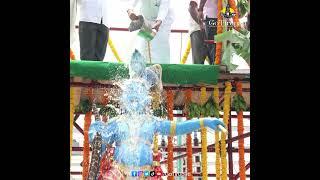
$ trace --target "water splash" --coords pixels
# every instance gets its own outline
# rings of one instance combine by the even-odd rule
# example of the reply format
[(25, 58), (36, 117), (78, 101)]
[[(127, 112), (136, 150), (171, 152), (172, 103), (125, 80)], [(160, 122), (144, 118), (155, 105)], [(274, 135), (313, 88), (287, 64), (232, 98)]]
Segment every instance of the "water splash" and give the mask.
[[(139, 166), (142, 160), (139, 158), (145, 158), (143, 155), (147, 154), (146, 151), (151, 151), (152, 140), (153, 138), (152, 121), (154, 120), (151, 116), (151, 102), (152, 98), (150, 94), (151, 89), (156, 86), (162, 86), (161, 81), (161, 76), (157, 70), (157, 66), (146, 67), (144, 57), (136, 50), (133, 54), (131, 60), (128, 65), (130, 78), (123, 80), (119, 80), (113, 83), (120, 88), (112, 90), (108, 93), (115, 101), (119, 102), (120, 108), (125, 113), (113, 119), (116, 121), (118, 129), (114, 133), (118, 135), (120, 140), (120, 146), (118, 143), (118, 150), (116, 150), (117, 156), (117, 161), (126, 165)], [(146, 157), (152, 159), (152, 153), (148, 153), (151, 157)], [(151, 143), (147, 145), (146, 140)]]

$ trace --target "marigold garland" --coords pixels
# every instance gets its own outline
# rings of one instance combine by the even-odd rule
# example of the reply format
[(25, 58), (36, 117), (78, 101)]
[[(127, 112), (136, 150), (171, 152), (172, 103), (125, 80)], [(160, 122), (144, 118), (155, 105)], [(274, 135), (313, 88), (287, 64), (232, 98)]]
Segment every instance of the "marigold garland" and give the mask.
[(114, 45), (113, 42), (109, 36), (108, 43), (108, 44), (115, 57), (118, 61), (118, 62), (122, 62), (118, 53), (117, 50), (116, 50)]
[(75, 56), (74, 53), (70, 47), (70, 58), (71, 60), (75, 60)]
[(100, 133), (97, 133), (94, 138), (92, 144), (92, 149), (91, 160), (90, 165), (88, 179), (86, 180), (96, 180), (96, 178), (98, 174), (100, 167), (99, 169), (100, 161), (100, 155), (102, 144), (102, 137)]
[(74, 113), (75, 109), (74, 104), (74, 91), (72, 87), (70, 87), (70, 164), (71, 162), (72, 152), (73, 136), (73, 129)]
[[(215, 131), (215, 147), (216, 159), (215, 163), (216, 161), (216, 180), (220, 180), (221, 176), (220, 177), (221, 173), (220, 152), (220, 144), (219, 139), (220, 141), (220, 136), (219, 131)], [(219, 103), (219, 89), (218, 85), (214, 85), (214, 87), (213, 96), (216, 103)], [(217, 117), (215, 118), (220, 118), (218, 117)]]
[[(187, 180), (193, 180), (192, 171), (192, 142), (191, 133), (190, 133), (186, 135), (186, 145), (187, 161)], [(186, 108), (191, 101), (192, 95), (192, 90), (187, 88), (185, 96)], [(191, 119), (188, 115), (187, 118), (187, 120), (189, 120)], [(187, 111), (186, 114), (189, 114)]]
[(235, 14), (233, 17), (233, 21), (234, 27), (237, 31), (239, 31), (241, 27), (240, 24), (239, 18), (238, 9), (236, 5), (234, 0), (228, 0), (230, 7), (231, 8), (234, 10)]
[[(239, 170), (240, 180), (244, 180), (246, 179), (246, 175), (245, 173), (246, 169), (245, 166), (244, 149), (244, 140), (245, 139), (241, 138), (238, 140), (239, 158)], [(241, 109), (238, 113), (237, 111), (238, 125), (238, 134), (239, 136), (243, 135), (244, 128), (243, 125), (243, 112)], [(242, 96), (242, 84), (240, 81), (236, 83), (236, 90), (238, 95)]]
[[(72, 153), (73, 137), (73, 128), (74, 114), (75, 110), (74, 101), (74, 88), (72, 87), (70, 87), (70, 164), (71, 162)], [(71, 60), (75, 60), (75, 57), (73, 52), (71, 48), (70, 49), (70, 58)]]
[(159, 150), (158, 143), (158, 135), (156, 134), (154, 135), (153, 146), (154, 144), (153, 151), (154, 153), (158, 153), (158, 148)]
[[(207, 129), (204, 127), (202, 127), (201, 130), (201, 146), (202, 164), (201, 162), (202, 168), (202, 178), (203, 180), (207, 180), (208, 179), (207, 168)], [(200, 92), (200, 102), (202, 106), (205, 103), (206, 99), (206, 87), (201, 87)], [(202, 114), (201, 116), (203, 116)]]
[(151, 105), (153, 110), (158, 109), (160, 106), (160, 93), (156, 92), (151, 92), (152, 101), (152, 105)]
[[(151, 94), (152, 98), (152, 109), (154, 109), (154, 110), (158, 108), (159, 108), (160, 104), (160, 94), (156, 92), (152, 92)], [(154, 146), (153, 151), (155, 154), (158, 153), (158, 135), (156, 134), (154, 134), (154, 138), (153, 143)]]
[[(219, 34), (223, 32), (223, 22), (222, 24), (223, 19), (221, 13), (221, 11), (223, 7), (222, 0), (218, 0), (217, 3), (217, 21), (218, 19), (217, 28), (217, 34)], [(216, 42), (216, 49), (215, 58), (215, 62), (213, 63), (217, 64), (220, 64), (221, 62), (222, 42), (218, 42), (217, 44)]]
[(190, 53), (191, 46), (191, 42), (190, 37), (187, 44), (187, 47), (183, 56), (180, 62), (181, 64), (185, 64)]
[[(106, 93), (102, 95), (102, 105), (105, 106), (107, 105), (109, 100), (108, 101), (107, 91)], [(107, 122), (107, 117), (104, 113), (104, 115), (102, 115), (102, 120), (103, 122)]]
[[(170, 136), (168, 136), (168, 147), (167, 145), (168, 153), (168, 173), (174, 174), (173, 173), (173, 148), (172, 137)], [(168, 90), (167, 93), (167, 101), (168, 115), (168, 119), (171, 121), (173, 121), (173, 108), (174, 104), (173, 99), (173, 94), (172, 90)], [(174, 176), (168, 176), (168, 180), (174, 180)]]
[(203, 180), (207, 180), (208, 179), (207, 168), (207, 131), (205, 127), (203, 128), (201, 128), (201, 147), (202, 145), (201, 149), (202, 157), (201, 161), (202, 169), (202, 178)]
[[(232, 87), (230, 82), (225, 82), (226, 88), (225, 86), (224, 101), (223, 111), (224, 109), (223, 121), (226, 127), (228, 127), (228, 123), (230, 110), (231, 92), (231, 89)], [(227, 167), (226, 150), (226, 135), (227, 134), (223, 133), (221, 135), (221, 156), (222, 174), (221, 179), (223, 180), (227, 180)]]
[[(88, 176), (89, 170), (89, 152), (90, 154), (89, 138), (88, 133), (91, 122), (92, 111), (90, 111), (85, 114), (84, 129), (84, 140), (83, 147), (83, 160), (82, 167), (83, 165), (82, 178), (84, 180), (86, 180)], [(92, 100), (93, 92), (92, 94), (92, 89), (91, 87), (88, 91), (88, 95), (90, 99), (91, 100)]]

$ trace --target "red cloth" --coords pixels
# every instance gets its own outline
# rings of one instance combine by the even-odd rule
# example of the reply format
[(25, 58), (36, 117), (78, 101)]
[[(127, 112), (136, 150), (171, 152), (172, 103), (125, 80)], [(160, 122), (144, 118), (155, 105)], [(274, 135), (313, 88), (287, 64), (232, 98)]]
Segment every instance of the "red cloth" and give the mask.
[(155, 154), (153, 154), (153, 161), (157, 161), (159, 165), (160, 166), (154, 166), (155, 176), (150, 178), (152, 179), (150, 180), (162, 180), (161, 175), (162, 177), (163, 172), (161, 168), (160, 162), (162, 155), (162, 154), (159, 150), (158, 152), (155, 156)]
[(123, 175), (119, 169), (112, 166), (114, 150), (114, 148), (107, 148), (107, 149), (103, 156), (101, 160), (100, 166), (99, 177), (98, 175), (98, 180), (125, 180), (125, 176)]

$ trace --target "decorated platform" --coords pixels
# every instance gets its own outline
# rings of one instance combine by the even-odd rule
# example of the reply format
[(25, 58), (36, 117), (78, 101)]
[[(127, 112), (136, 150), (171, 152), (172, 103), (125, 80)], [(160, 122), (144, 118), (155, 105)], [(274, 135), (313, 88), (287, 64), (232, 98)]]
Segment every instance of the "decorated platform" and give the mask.
[[(218, 65), (184, 64), (161, 64), (162, 70), (162, 79), (164, 90), (169, 89), (173, 91), (174, 95), (174, 107), (182, 107), (184, 104), (184, 96), (181, 91), (192, 88), (192, 102), (200, 103), (200, 87), (206, 87), (207, 95), (206, 100), (212, 95), (214, 86), (217, 85), (220, 91), (224, 91), (224, 81), (234, 81), (232, 80), (242, 81), (243, 85), (243, 95), (246, 102), (250, 107), (250, 74), (234, 73), (228, 72), (225, 66)], [(94, 92), (97, 104), (103, 103), (103, 94), (107, 91), (115, 93), (114, 88), (117, 88), (114, 82), (123, 79), (129, 78), (129, 70), (126, 63), (101, 62), (95, 61), (79, 61), (70, 61), (70, 82), (72, 87), (84, 87), (81, 92), (81, 98), (86, 98), (88, 89), (86, 87), (98, 88)], [(166, 91), (163, 90), (162, 97), (166, 97)], [(232, 97), (236, 94), (234, 88), (231, 95)], [(76, 94), (78, 101), (80, 100), (80, 96)], [(152, 64), (148, 64), (149, 67)]]

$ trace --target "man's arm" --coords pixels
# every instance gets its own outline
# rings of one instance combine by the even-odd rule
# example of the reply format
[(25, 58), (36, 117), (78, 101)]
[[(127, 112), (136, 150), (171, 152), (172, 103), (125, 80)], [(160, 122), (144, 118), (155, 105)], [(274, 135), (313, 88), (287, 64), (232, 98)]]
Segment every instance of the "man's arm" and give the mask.
[(196, 2), (194, 1), (190, 1), (189, 7), (188, 9), (190, 14), (194, 21), (198, 23), (199, 25), (200, 23), (198, 16), (198, 6)]
[(159, 10), (158, 15), (156, 20), (160, 20), (162, 23), (168, 14), (170, 5), (170, 1), (168, 0), (162, 0), (160, 6), (159, 5)]
[(199, 11), (203, 11), (204, 6), (207, 0), (201, 0), (200, 3), (199, 7)]
[(159, 30), (159, 29), (162, 23), (168, 14), (170, 5), (170, 1), (168, 0), (162, 0), (160, 6), (159, 5), (159, 10), (157, 18), (155, 23), (152, 28), (157, 30), (158, 32)]
[(128, 15), (131, 20), (135, 20), (138, 19), (138, 16), (134, 13), (134, 9), (136, 6), (138, 2), (138, 0), (130, 0), (127, 5), (127, 9), (126, 7)]
[(200, 27), (201, 29), (205, 28), (203, 26), (204, 15), (203, 14), (203, 9), (207, 0), (201, 0), (200, 3), (198, 11), (198, 16)]

